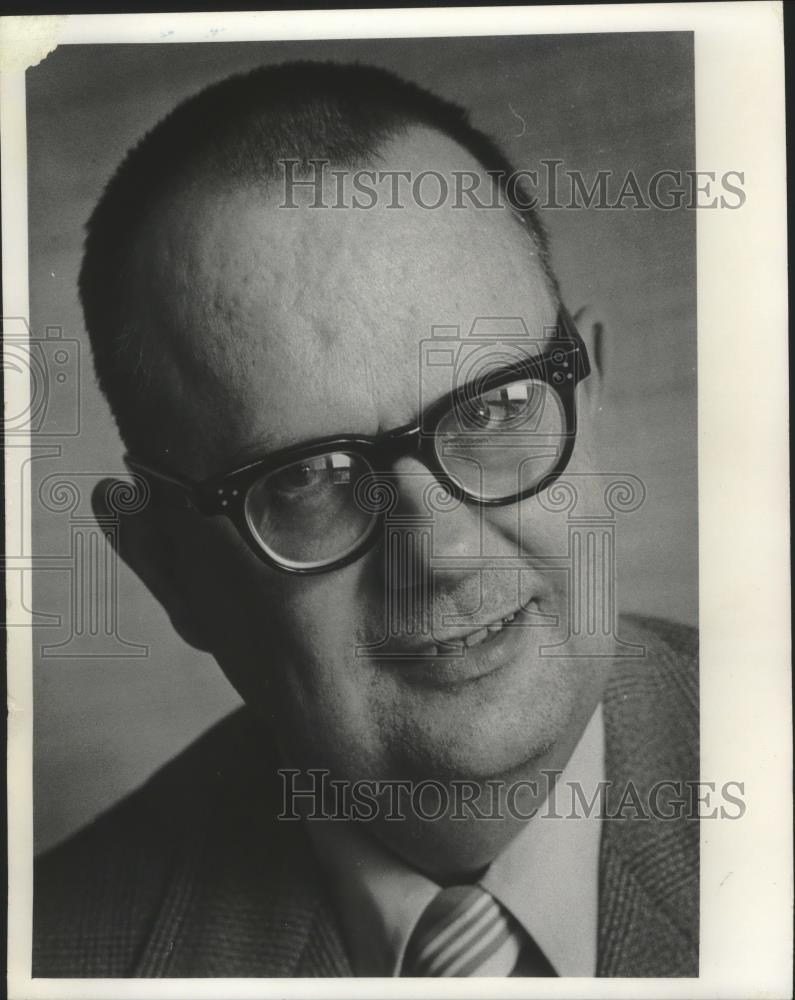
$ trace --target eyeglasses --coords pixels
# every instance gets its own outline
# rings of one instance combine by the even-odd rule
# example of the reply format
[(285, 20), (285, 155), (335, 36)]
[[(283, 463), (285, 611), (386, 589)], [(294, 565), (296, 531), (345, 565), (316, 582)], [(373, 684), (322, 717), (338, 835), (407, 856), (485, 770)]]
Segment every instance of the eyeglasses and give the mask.
[[(591, 372), (586, 348), (569, 314), (561, 305), (554, 330), (543, 340), (511, 344), (513, 359), (457, 386), (422, 412), (418, 422), (372, 437), (349, 435), (325, 438), (279, 451), (199, 483), (173, 477), (127, 455), (127, 467), (148, 479), (154, 491), (208, 516), (223, 515), (229, 518), (255, 553), (269, 565), (291, 574), (312, 574), (340, 568), (358, 559), (377, 542), (385, 518), (399, 501), (391, 468), (400, 457), (415, 456), (455, 500), (483, 507), (503, 506), (523, 500), (547, 488), (564, 471), (572, 454), (576, 433), (575, 388)], [(486, 361), (505, 353), (480, 340)]]

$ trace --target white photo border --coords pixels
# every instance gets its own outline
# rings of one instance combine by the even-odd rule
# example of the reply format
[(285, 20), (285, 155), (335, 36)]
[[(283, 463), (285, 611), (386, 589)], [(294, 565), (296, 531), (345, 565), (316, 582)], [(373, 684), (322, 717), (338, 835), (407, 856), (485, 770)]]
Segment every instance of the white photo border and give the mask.
[[(127, 15), (4, 18), (0, 24), (3, 278), (4, 315), (28, 318), (25, 96), (25, 71), (58, 45), (308, 39), (670, 31), (695, 32), (696, 166), (699, 170), (730, 168), (744, 170), (747, 201), (742, 211), (699, 211), (697, 219), (701, 750), (702, 772), (717, 782), (742, 779), (747, 809), (740, 821), (701, 823), (701, 973), (698, 979), (422, 980), (171, 979), (31, 979), (32, 852), (32, 738), (31, 629), (8, 629), (9, 996), (22, 1000), (160, 997), (539, 997), (789, 997), (792, 961), (792, 798), (788, 476), (786, 186), (782, 4), (761, 2), (341, 11)], [(7, 551), (30, 552), (30, 510), (22, 507), (27, 448), (5, 449)], [(29, 573), (22, 593), (8, 593), (10, 621), (24, 626), (31, 604)], [(22, 413), (25, 401), (16, 398), (12, 410)]]

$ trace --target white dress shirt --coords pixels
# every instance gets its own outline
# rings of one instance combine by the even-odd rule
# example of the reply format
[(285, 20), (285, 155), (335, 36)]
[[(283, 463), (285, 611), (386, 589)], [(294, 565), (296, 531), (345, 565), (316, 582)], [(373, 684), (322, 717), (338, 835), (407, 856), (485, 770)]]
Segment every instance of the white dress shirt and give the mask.
[[(596, 968), (600, 821), (597, 808), (589, 817), (551, 818), (548, 813), (569, 817), (572, 800), (565, 787), (577, 781), (590, 801), (604, 776), (604, 732), (601, 705), (595, 711), (556, 785), (556, 810), (541, 808), (487, 869), (478, 882), (508, 910), (537, 943), (560, 976), (594, 976)], [(406, 945), (419, 917), (441, 887), (409, 866), (351, 822), (306, 820), (317, 855), (330, 878), (356, 976), (398, 976)]]

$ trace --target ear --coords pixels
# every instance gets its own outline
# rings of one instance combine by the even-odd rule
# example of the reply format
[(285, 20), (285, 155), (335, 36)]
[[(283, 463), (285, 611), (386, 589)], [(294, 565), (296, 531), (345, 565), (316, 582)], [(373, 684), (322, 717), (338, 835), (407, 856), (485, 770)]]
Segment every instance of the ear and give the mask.
[(110, 505), (109, 498), (120, 493), (129, 495), (130, 484), (121, 480), (106, 478), (97, 483), (92, 492), (92, 509), (99, 522), (115, 521), (119, 529), (111, 539), (117, 553), (134, 572), (165, 610), (178, 634), (193, 647), (206, 652), (210, 651), (206, 637), (199, 624), (201, 617), (190, 605), (184, 582), (184, 574), (180, 574), (180, 545), (174, 534), (172, 518), (164, 517), (163, 513), (151, 499), (129, 512), (120, 512), (117, 505)]
[(597, 422), (601, 408), (604, 387), (605, 337), (605, 323), (601, 312), (593, 306), (584, 306), (573, 317), (578, 330), (585, 344), (591, 368), (591, 375), (580, 385), (578, 396), (580, 412), (585, 419)]

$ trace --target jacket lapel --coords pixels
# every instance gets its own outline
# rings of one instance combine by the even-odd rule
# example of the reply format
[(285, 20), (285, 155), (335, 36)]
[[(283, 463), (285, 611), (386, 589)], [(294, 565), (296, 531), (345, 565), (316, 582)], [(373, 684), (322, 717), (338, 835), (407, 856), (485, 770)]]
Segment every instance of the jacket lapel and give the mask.
[(263, 745), (261, 730), (238, 712), (225, 727), (228, 739), (215, 742), (216, 757), (209, 762), (210, 788), (204, 770), (204, 793), (194, 814), (183, 819), (184, 834), (174, 852), (175, 864), (156, 917), (131, 975), (143, 977), (289, 977), (346, 976), (352, 973), (322, 876), (305, 833), (297, 821), (277, 820), (282, 793), (276, 782), (276, 764), (270, 748)]

